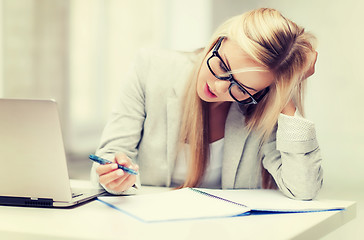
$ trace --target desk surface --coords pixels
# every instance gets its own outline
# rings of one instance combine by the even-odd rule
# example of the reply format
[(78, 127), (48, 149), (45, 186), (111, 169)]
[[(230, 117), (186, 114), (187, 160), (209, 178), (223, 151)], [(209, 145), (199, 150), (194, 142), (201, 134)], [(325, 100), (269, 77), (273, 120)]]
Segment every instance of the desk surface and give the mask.
[[(137, 220), (111, 208), (98, 201), (93, 201), (72, 209), (28, 208), (0, 206), (0, 239), (87, 239), (178, 239), (225, 239), (240, 239), (236, 236), (244, 236), (244, 239), (316, 239), (334, 230), (354, 218), (356, 214), (356, 203), (350, 203), (345, 211), (265, 215), (254, 215), (239, 217), (159, 223), (142, 223)], [(151, 192), (160, 191), (160, 188), (143, 188), (145, 192)]]

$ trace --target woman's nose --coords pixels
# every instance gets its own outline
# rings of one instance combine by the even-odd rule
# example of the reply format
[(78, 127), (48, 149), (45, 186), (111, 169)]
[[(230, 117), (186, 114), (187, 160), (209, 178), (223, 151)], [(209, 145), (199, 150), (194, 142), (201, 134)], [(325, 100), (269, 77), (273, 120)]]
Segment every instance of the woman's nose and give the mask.
[(215, 90), (217, 94), (223, 94), (227, 92), (229, 88), (230, 84), (230, 82), (228, 81), (220, 80), (216, 80), (215, 83)]

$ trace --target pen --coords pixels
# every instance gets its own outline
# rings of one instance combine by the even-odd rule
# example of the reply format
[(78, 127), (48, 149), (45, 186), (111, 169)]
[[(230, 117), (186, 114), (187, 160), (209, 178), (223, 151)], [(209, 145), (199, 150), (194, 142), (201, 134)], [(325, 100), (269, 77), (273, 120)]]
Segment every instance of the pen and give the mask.
[[(102, 165), (108, 164), (110, 163), (114, 163), (110, 161), (99, 157), (94, 155), (89, 155), (89, 159)], [(138, 174), (135, 170), (125, 167), (121, 165), (117, 164), (119, 169), (121, 169), (127, 173), (129, 174), (136, 175)]]

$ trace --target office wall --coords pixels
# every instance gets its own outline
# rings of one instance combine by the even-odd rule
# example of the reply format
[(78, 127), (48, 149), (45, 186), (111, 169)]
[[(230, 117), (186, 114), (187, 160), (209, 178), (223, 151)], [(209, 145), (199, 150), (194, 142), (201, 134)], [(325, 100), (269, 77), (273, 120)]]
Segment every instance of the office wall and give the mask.
[(164, 5), (162, 0), (142, 0), (138, 1), (128, 0), (123, 1), (115, 0), (90, 0), (87, 4), (82, 0), (71, 0), (70, 4), (69, 49), (69, 98), (72, 103), (69, 107), (70, 121), (68, 144), (68, 151), (74, 154), (87, 156), (88, 152), (94, 152), (99, 142), (102, 130), (108, 118), (114, 102), (118, 97), (118, 90), (122, 80), (137, 52), (142, 47), (161, 47), (166, 23), (165, 18)]
[[(2, 90), (0, 93), (1, 97), (14, 98), (52, 98), (58, 101), (63, 125), (67, 124), (67, 85), (68, 81), (67, 56), (67, 44), (68, 34), (67, 30), (68, 22), (68, 2), (63, 0), (55, 0), (51, 1), (43, 0), (32, 1), (10, 0), (1, 0), (1, 10), (0, 14), (1, 20), (1, 56), (2, 62), (0, 63), (1, 79), (0, 87)], [(63, 129), (68, 129), (65, 125)]]
[(185, 51), (192, 51), (205, 45), (206, 41), (210, 38), (213, 29), (212, 18), (212, 12), (213, 2), (209, 0), (201, 0), (197, 1), (193, 0), (186, 0), (182, 1), (176, 0), (166, 0), (164, 13), (166, 22), (163, 40), (163, 47), (176, 50)]

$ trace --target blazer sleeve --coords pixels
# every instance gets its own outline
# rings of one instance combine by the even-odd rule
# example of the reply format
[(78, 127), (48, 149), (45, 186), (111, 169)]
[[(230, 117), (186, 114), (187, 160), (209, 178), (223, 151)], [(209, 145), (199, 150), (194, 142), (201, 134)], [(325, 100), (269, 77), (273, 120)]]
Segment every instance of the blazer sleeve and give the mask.
[[(142, 137), (144, 120), (146, 116), (145, 107), (145, 78), (146, 78), (149, 66), (149, 59), (145, 50), (141, 50), (137, 55), (130, 70), (124, 79), (118, 92), (118, 99), (119, 99), (113, 107), (110, 118), (103, 131), (100, 144), (96, 152), (96, 155), (109, 160), (113, 160), (116, 153), (121, 152), (125, 153), (132, 161), (135, 161), (138, 151), (138, 145)], [(91, 181), (95, 184), (99, 184), (98, 176), (95, 171), (98, 165), (97, 163), (94, 163), (91, 172)], [(112, 192), (105, 188), (105, 189), (114, 194), (118, 194), (120, 193)], [(136, 183), (140, 182), (139, 176)]]
[(263, 165), (273, 177), (280, 190), (288, 197), (303, 200), (309, 200), (315, 198), (322, 185), (323, 179), (323, 172), (321, 166), (322, 159), (320, 149), (317, 142), (314, 124), (308, 120), (298, 116), (288, 116), (281, 113), (278, 120), (278, 127), (276, 132), (270, 141), (263, 146)]

